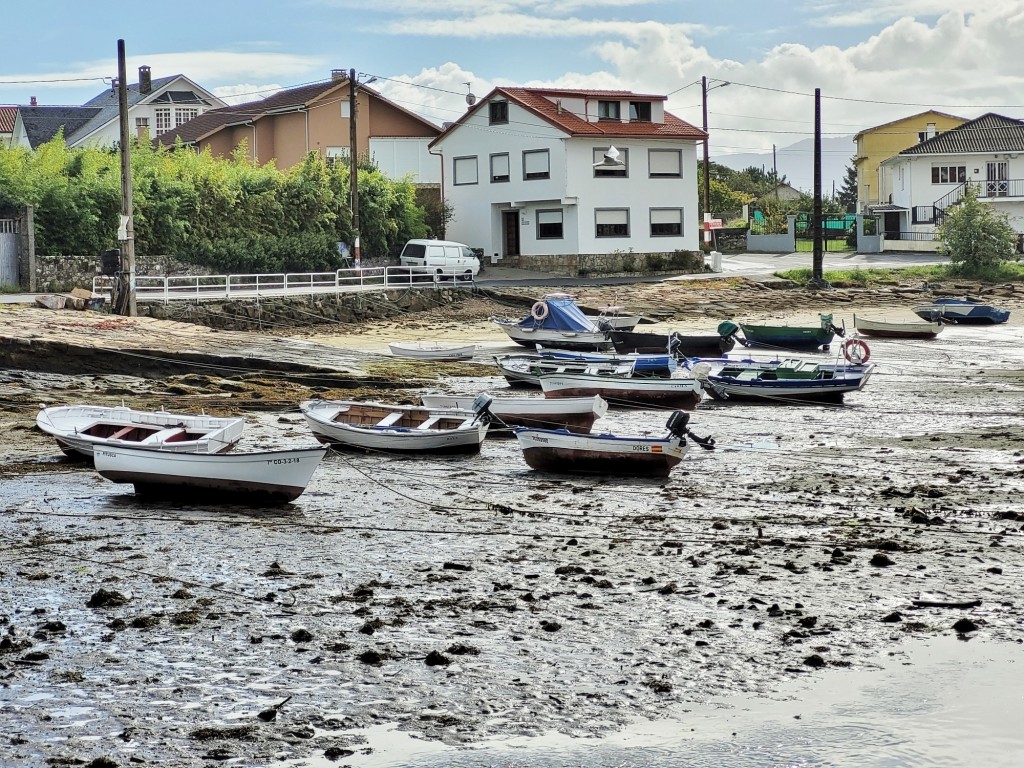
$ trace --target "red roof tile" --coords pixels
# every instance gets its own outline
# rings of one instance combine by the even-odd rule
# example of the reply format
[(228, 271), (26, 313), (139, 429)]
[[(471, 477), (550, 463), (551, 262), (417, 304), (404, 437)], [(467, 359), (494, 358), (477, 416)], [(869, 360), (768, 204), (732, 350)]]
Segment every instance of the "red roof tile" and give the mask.
[(14, 125), (18, 109), (18, 106), (0, 106), (0, 133), (13, 133)]

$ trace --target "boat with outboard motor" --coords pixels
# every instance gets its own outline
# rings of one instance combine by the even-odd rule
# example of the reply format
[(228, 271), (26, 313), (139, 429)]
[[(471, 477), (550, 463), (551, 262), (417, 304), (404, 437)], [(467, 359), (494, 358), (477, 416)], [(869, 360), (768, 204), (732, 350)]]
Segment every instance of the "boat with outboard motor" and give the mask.
[(717, 334), (685, 334), (674, 332), (665, 334), (632, 332), (613, 330), (607, 332), (617, 354), (669, 354), (677, 358), (712, 357), (730, 352), (735, 346), (739, 326), (734, 321), (724, 321), (717, 327)]
[(738, 341), (745, 346), (784, 350), (810, 351), (820, 348), (828, 348), (836, 336), (845, 337), (845, 329), (833, 325), (833, 314), (819, 314), (819, 325), (804, 326), (783, 324), (777, 325), (738, 322), (739, 327), (743, 335)]
[[(564, 428), (576, 433), (589, 433), (595, 421), (607, 413), (608, 403), (599, 396), (595, 396), (554, 400), (536, 396), (493, 396), (488, 411), (496, 423), (511, 427), (528, 427), (548, 429)], [(475, 400), (474, 396), (436, 395), (420, 395), (422, 404), (429, 408), (471, 409)], [(498, 429), (492, 424), (488, 431), (488, 436), (508, 435), (507, 431)]]
[(613, 348), (605, 331), (585, 315), (569, 294), (549, 294), (533, 304), (529, 314), (518, 320), (494, 317), (492, 321), (499, 325), (515, 343), (532, 348), (537, 344), (564, 349), (597, 351)]
[(967, 324), (999, 324), (1007, 322), (1011, 311), (976, 300), (961, 297), (959, 298), (936, 298), (930, 303), (917, 306), (913, 308), (913, 312), (924, 320), (931, 321), (944, 320), (952, 322)]

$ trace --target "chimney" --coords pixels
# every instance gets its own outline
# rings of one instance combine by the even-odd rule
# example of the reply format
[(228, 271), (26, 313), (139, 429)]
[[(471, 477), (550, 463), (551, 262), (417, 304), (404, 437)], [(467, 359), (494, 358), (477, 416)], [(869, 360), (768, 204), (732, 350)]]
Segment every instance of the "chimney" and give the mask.
[(936, 135), (936, 123), (928, 123), (926, 129), (926, 139), (934, 138)]
[(31, 98), (30, 96), (30, 106), (37, 106), (37, 98), (36, 96), (32, 96)]
[(331, 78), (332, 82), (337, 82), (344, 81), (348, 79), (348, 74), (347, 70), (341, 69), (331, 69)]
[(139, 94), (148, 94), (152, 92), (151, 67), (144, 65), (138, 68), (139, 76)]
[(563, 111), (563, 108), (561, 99), (556, 99), (556, 104), (557, 114), (561, 115)]

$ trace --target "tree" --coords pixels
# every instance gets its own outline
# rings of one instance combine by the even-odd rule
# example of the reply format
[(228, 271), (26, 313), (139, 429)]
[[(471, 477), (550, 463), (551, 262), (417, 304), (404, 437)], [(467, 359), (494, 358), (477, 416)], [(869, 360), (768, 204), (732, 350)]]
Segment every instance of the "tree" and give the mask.
[(962, 199), (950, 209), (937, 229), (937, 237), (941, 241), (940, 252), (949, 256), (954, 270), (965, 275), (979, 276), (996, 268), (1004, 262), (1013, 258), (1018, 235), (1010, 225), (1006, 214), (996, 210), (993, 206), (979, 202), (977, 184), (967, 184)]
[(854, 163), (854, 159), (851, 158), (850, 164), (847, 166), (842, 184), (837, 196), (839, 206), (847, 213), (855, 213), (858, 199), (858, 183), (856, 167)]

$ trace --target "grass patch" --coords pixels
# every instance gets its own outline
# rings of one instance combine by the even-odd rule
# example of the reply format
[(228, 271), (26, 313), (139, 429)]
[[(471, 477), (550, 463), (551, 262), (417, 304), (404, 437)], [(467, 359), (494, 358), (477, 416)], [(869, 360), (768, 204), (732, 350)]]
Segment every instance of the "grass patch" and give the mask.
[[(1024, 265), (1017, 262), (1007, 262), (998, 266), (978, 272), (972, 272), (949, 265), (924, 265), (901, 268), (857, 268), (848, 270), (824, 271), (823, 278), (836, 288), (871, 288), (897, 285), (904, 282), (917, 280), (933, 282), (952, 279), (968, 279), (986, 282), (1009, 282), (1024, 281)], [(777, 277), (788, 280), (802, 286), (808, 283), (812, 276), (812, 268), (800, 268), (775, 273)]]

